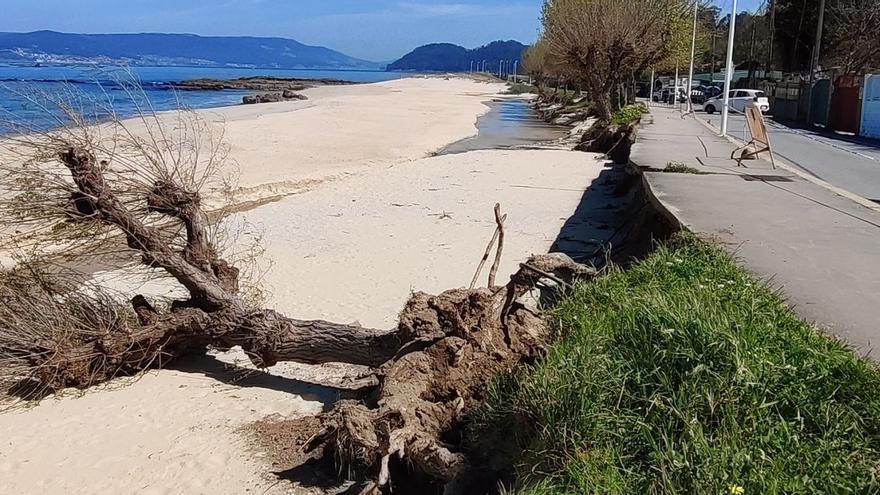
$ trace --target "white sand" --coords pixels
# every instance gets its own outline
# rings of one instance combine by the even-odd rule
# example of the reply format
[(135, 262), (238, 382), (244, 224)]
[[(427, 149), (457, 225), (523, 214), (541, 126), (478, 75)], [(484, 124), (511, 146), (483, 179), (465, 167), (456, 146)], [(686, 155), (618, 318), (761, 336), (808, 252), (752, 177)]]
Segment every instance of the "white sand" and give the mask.
[[(499, 277), (502, 281), (531, 253), (546, 252), (602, 166), (588, 155), (564, 151), (484, 151), (430, 158), (424, 157), (446, 144), (475, 133), (475, 119), (487, 109), (484, 104), (499, 87), (462, 80), (410, 79), (374, 85), (311, 90), (309, 102), (231, 108), (213, 112), (225, 116), (233, 155), (242, 167), (242, 183), (265, 193), (271, 186), (286, 193), (296, 189), (294, 184), (312, 180), (307, 191), (235, 216), (233, 222), (246, 221), (264, 232), (267, 252), (262, 262), (275, 261), (265, 280), (275, 293), (270, 303), (290, 316), (360, 323), (388, 329), (412, 290), (435, 292), (467, 284), (494, 228), (491, 209), (497, 200), (509, 215), (504, 263)], [(270, 466), (252, 451), (238, 427), (272, 414), (291, 416), (317, 413), (333, 392), (280, 377), (295, 372), (297, 366), (278, 366), (266, 374), (233, 385), (211, 359), (181, 369), (152, 372), (136, 381), (122, 380), (81, 396), (47, 400), (30, 410), (0, 414), (0, 493), (69, 494), (116, 493), (288, 493), (293, 489), (286, 483), (275, 484)], [(327, 177), (341, 175), (348, 178), (321, 183)]]
[(239, 185), (243, 191), (236, 201), (257, 200), (313, 187), (315, 182), (340, 177), (379, 166), (386, 167), (421, 158), (451, 143), (476, 134), (475, 119), (489, 110), (485, 103), (504, 88), (502, 84), (481, 84), (466, 79), (410, 78), (367, 85), (320, 87), (304, 91), (310, 100), (235, 107), (205, 113), (212, 119), (224, 122), (226, 135), (233, 147), (229, 158), (240, 170)]

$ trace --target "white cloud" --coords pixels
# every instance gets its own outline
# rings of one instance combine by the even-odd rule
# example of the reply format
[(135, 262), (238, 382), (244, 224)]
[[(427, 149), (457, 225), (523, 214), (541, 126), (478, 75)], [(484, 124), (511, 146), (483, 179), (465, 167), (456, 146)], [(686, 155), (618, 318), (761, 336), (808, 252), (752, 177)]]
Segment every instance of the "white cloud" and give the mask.
[(410, 2), (400, 2), (396, 5), (402, 10), (408, 13), (424, 16), (444, 16), (467, 15), (494, 15), (508, 13), (523, 9), (523, 5), (512, 4), (492, 6), (464, 3), (432, 3)]

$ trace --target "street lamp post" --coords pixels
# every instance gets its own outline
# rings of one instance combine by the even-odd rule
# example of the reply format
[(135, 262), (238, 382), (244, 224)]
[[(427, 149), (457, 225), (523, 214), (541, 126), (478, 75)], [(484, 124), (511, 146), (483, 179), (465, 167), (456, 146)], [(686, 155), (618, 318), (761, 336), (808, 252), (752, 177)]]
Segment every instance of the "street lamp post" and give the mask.
[(735, 31), (737, 0), (732, 0), (733, 3), (730, 18), (728, 41), (725, 75), (724, 93), (722, 113), (721, 136), (727, 136), (729, 113), (729, 104), (731, 84), (733, 75), (733, 55)]
[(474, 62), (472, 59), (470, 62), (470, 66), (469, 73), (473, 73), (474, 63)]
[(518, 60), (514, 60), (514, 68), (513, 70), (514, 82), (517, 82), (517, 76)]
[(501, 74), (503, 65), (503, 61), (500, 60), (499, 62), (499, 66), (498, 77), (501, 78), (502, 76)]
[(693, 103), (691, 97), (692, 93), (694, 72), (695, 50), (697, 23), (699, 0), (694, 0), (694, 11), (693, 26), (692, 41), (690, 59), (690, 65), (688, 81), (688, 85), (686, 89), (688, 106), (687, 107), (687, 113), (694, 113)]

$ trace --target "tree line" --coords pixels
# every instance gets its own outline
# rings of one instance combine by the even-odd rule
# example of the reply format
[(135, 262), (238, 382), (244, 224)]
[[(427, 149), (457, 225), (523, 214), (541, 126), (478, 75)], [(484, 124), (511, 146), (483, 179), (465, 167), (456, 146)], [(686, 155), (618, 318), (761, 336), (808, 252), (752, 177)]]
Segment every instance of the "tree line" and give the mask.
[[(597, 117), (608, 121), (615, 110), (628, 103), (632, 96), (629, 90), (637, 80), (644, 80), (652, 68), (669, 74), (679, 68), (686, 72), (690, 62), (694, 4), (692, 0), (545, 0), (541, 14), (542, 28), (540, 37), (524, 54), (523, 67), (542, 89), (548, 81), (570, 83), (584, 90), (593, 102)], [(734, 64), (737, 69), (749, 70), (752, 77), (760, 69), (790, 72), (805, 72), (811, 69), (821, 0), (769, 0), (756, 12), (739, 12), (735, 17), (737, 35), (734, 42)], [(842, 74), (859, 74), (880, 68), (880, 0), (826, 0), (819, 64), (824, 68), (835, 68)], [(695, 56), (695, 71), (717, 73), (724, 67), (730, 18), (715, 4), (700, 1), (698, 5)]]

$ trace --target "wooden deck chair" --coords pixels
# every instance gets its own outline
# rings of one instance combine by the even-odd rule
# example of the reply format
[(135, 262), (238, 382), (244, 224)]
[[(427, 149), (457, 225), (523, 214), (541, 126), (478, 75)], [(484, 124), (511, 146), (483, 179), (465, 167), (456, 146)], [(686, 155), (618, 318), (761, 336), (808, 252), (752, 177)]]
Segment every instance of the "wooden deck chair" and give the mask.
[(751, 105), (745, 108), (746, 121), (751, 135), (751, 140), (743, 146), (739, 147), (732, 152), (731, 159), (736, 160), (738, 166), (744, 166), (741, 161), (757, 158), (761, 152), (765, 152), (769, 153), (772, 167), (776, 169), (774, 154), (771, 148), (770, 141), (763, 115), (760, 110), (755, 106)]

